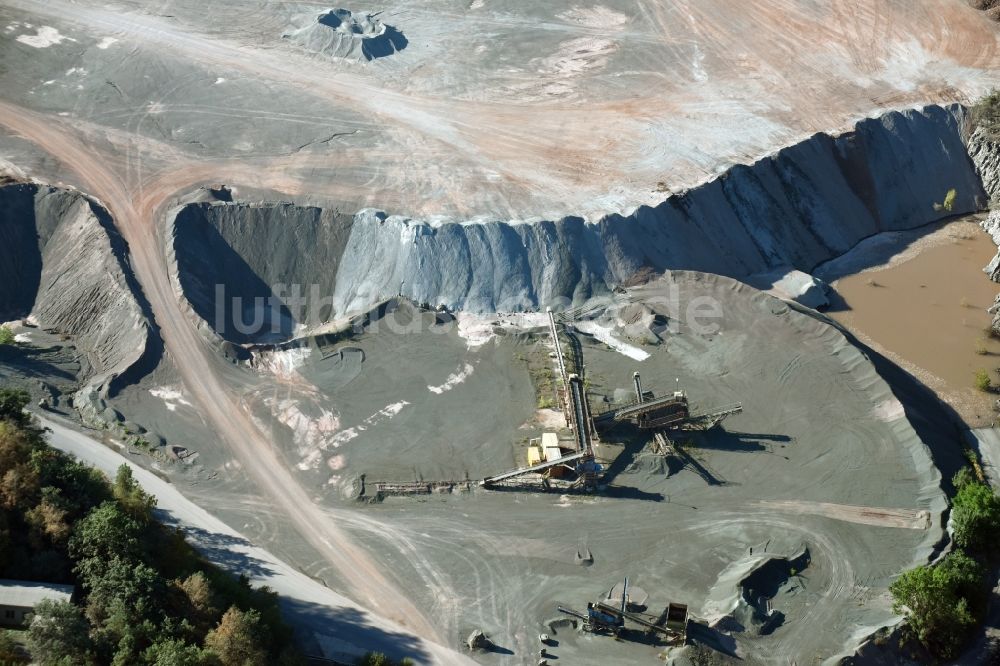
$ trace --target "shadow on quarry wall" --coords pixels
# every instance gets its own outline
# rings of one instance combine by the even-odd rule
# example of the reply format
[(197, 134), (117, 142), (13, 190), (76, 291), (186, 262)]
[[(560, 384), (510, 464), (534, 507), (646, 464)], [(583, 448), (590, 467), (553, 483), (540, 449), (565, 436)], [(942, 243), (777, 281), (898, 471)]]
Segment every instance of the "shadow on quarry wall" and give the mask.
[[(197, 314), (225, 339), (235, 343), (274, 342), (289, 339), (296, 325), (309, 321), (325, 321), (331, 318), (336, 271), (351, 225), (351, 218), (332, 211), (288, 204), (256, 205), (199, 203), (182, 207), (173, 222), (173, 242), (181, 288)], [(304, 300), (300, 307), (285, 305), (294, 289)]]
[(362, 44), (362, 54), (367, 60), (371, 60), (388, 56), (404, 49), (408, 45), (408, 41), (401, 31), (391, 26), (386, 26), (385, 31), (381, 36), (377, 38), (364, 40)]
[[(224, 339), (238, 344), (286, 341), (299, 323), (328, 321), (331, 317), (336, 268), (341, 259), (352, 222), (351, 218), (332, 211), (282, 204), (262, 206), (241, 204), (189, 204), (179, 210), (173, 222), (172, 242), (181, 289), (197, 315)], [(300, 307), (287, 298), (294, 289), (302, 298)]]
[(738, 631), (749, 631), (757, 635), (769, 635), (784, 623), (786, 617), (783, 611), (772, 607), (771, 603), (795, 577), (800, 575), (810, 565), (810, 554), (806, 547), (800, 554), (790, 558), (774, 557), (765, 560), (740, 581), (740, 600), (731, 620), (739, 625)]
[(0, 189), (0, 250), (2, 257), (0, 264), (0, 321), (23, 318), (31, 312), (40, 285), (42, 265), (42, 257), (35, 216), (34, 196), (35, 188), (28, 185), (11, 185)]
[(162, 350), (157, 336), (150, 335), (152, 316), (129, 266), (127, 245), (104, 209), (77, 192), (27, 183), (0, 186), (0, 314), (5, 319), (35, 316), (41, 326), (71, 336), (78, 350), (84, 353), (98, 383), (113, 395), (118, 388), (136, 380), (158, 364)]
[[(195, 312), (225, 339), (239, 343), (287, 339), (292, 333), (295, 323), (290, 312), (277, 298), (271, 287), (259, 277), (247, 263), (227, 244), (218, 230), (208, 224), (201, 224), (196, 236), (184, 234), (185, 241), (191, 246), (179, 245), (177, 253), (181, 283)], [(221, 285), (224, 291), (219, 292), (216, 285)]]

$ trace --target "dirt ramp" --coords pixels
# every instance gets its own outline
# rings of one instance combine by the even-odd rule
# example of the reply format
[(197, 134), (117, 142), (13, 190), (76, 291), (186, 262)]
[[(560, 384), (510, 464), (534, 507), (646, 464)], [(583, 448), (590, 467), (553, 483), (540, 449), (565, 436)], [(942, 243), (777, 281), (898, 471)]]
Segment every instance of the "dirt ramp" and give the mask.
[(12, 184), (0, 188), (0, 311), (8, 318), (34, 317), (40, 325), (71, 336), (79, 350), (85, 354), (92, 370), (90, 381), (93, 385), (106, 385), (139, 362), (152, 342), (149, 323), (135, 294), (125, 259), (127, 252), (124, 242), (113, 228), (106, 212), (96, 204), (77, 192), (30, 184)]

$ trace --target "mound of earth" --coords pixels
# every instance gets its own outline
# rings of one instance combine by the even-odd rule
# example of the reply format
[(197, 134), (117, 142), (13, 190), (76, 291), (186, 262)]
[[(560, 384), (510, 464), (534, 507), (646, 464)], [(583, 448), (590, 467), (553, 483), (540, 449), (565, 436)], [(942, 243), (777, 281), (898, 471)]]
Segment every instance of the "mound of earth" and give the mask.
[(351, 58), (368, 61), (391, 55), (405, 48), (408, 42), (401, 32), (392, 26), (387, 25), (377, 18), (377, 14), (365, 13), (354, 13), (346, 9), (329, 9), (317, 15), (310, 14), (299, 18), (297, 27), (283, 35), (286, 39), (312, 52), (334, 58)]
[(25, 183), (0, 186), (0, 321), (32, 317), (42, 327), (70, 336), (91, 367), (83, 372), (93, 385), (106, 385), (137, 363), (150, 346), (151, 339), (149, 322), (135, 296), (136, 288), (127, 264), (127, 246), (114, 228), (106, 211), (95, 203), (77, 192)]
[[(835, 138), (821, 133), (749, 166), (735, 166), (716, 179), (651, 207), (641, 206), (630, 216), (609, 215), (592, 224), (578, 216), (524, 224), (500, 220), (420, 220), (366, 208), (350, 218), (335, 218), (333, 211), (284, 204), (243, 205), (206, 203), (179, 212), (174, 230), (181, 287), (204, 321), (215, 321), (214, 285), (222, 284), (245, 305), (255, 297), (269, 297), (276, 283), (320, 284), (323, 297), (331, 296), (334, 315), (361, 311), (397, 293), (419, 302), (476, 312), (535, 310), (549, 305), (558, 310), (671, 269), (699, 270), (747, 280), (751, 276), (771, 276), (767, 288), (780, 281), (784, 295), (817, 307), (825, 297), (808, 272), (878, 231), (911, 229), (950, 215), (978, 210), (987, 198), (962, 139), (965, 111), (954, 105), (892, 114), (858, 123), (854, 131)], [(626, 335), (651, 342), (651, 317), (637, 312)], [(951, 210), (934, 208), (951, 188), (957, 192)], [(233, 327), (227, 318), (225, 338), (242, 343), (247, 337), (232, 336)], [(293, 325), (287, 320), (276, 329), (286, 339)], [(985, 148), (977, 153), (984, 165), (992, 164)], [(209, 220), (209, 225), (192, 224), (195, 219)]]
[[(174, 283), (199, 319), (225, 340), (238, 343), (285, 340), (303, 323), (324, 321), (332, 315), (330, 301), (335, 291), (337, 266), (344, 251), (352, 220), (334, 210), (285, 204), (257, 205), (234, 203), (194, 203), (179, 209), (174, 217), (168, 253)], [(301, 301), (301, 307), (295, 307), (289, 297)]]

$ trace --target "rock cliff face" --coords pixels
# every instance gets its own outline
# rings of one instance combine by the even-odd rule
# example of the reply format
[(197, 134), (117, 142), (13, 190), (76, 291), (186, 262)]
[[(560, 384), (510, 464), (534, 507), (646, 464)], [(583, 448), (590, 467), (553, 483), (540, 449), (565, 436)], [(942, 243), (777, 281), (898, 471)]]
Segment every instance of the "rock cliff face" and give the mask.
[(95, 203), (78, 193), (34, 184), (10, 184), (0, 188), (0, 314), (4, 320), (32, 315), (40, 325), (70, 335), (91, 366), (90, 384), (101, 389), (112, 388), (115, 381), (139, 362), (151, 345), (150, 324), (137, 298), (137, 288), (126, 268), (127, 246), (114, 229), (106, 212)]
[[(315, 209), (278, 204), (254, 207), (204, 203), (181, 211), (174, 227), (182, 287), (203, 317), (208, 309), (207, 286), (221, 281), (216, 254), (229, 254), (240, 271), (224, 270), (240, 293), (266, 294), (273, 281), (320, 285), (324, 295), (331, 289), (336, 313), (358, 310), (399, 292), (417, 301), (476, 311), (510, 310), (569, 305), (667, 269), (686, 269), (711, 272), (738, 278), (796, 270), (807, 272), (876, 232), (913, 228), (943, 217), (975, 211), (986, 205), (986, 195), (963, 140), (964, 109), (953, 106), (891, 113), (858, 123), (853, 131), (835, 138), (821, 133), (748, 166), (736, 166), (717, 179), (651, 207), (641, 207), (629, 215), (609, 215), (592, 224), (576, 217), (519, 223), (501, 221), (430, 223), (368, 209), (360, 212), (349, 222)], [(950, 211), (940, 206), (951, 188), (957, 192)], [(210, 255), (198, 248), (215, 247)]]
[(985, 193), (990, 202), (1000, 201), (1000, 143), (987, 139), (982, 131), (977, 130), (972, 132), (968, 142), (968, 151), (982, 182)]

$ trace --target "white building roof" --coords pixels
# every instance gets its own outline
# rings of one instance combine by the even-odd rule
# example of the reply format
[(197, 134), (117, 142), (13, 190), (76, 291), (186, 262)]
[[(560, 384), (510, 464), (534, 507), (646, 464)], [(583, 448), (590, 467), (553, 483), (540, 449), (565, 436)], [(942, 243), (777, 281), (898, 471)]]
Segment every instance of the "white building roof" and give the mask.
[(57, 601), (69, 601), (75, 588), (71, 585), (66, 585), (24, 581), (0, 579), (0, 606), (9, 606), (33, 608), (42, 601), (48, 599), (53, 599)]

